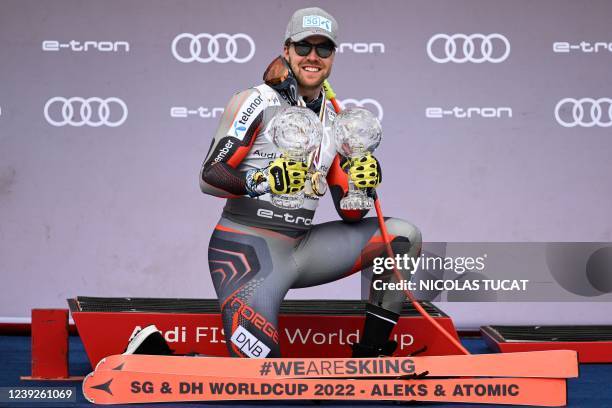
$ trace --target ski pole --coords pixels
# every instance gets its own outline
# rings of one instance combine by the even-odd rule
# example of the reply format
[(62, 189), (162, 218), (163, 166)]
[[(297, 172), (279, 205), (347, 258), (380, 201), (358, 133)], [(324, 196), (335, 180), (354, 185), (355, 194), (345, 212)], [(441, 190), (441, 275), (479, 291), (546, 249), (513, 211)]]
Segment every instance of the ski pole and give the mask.
[[(450, 342), (462, 354), (470, 354), (460, 343), (437, 322), (427, 312), (409, 290), (404, 289), (404, 292), (416, 310)], [(382, 211), (378, 194), (375, 199), (375, 208), (380, 231), (386, 248), (387, 256), (393, 259), (395, 256), (391, 244)], [(341, 108), (336, 99), (336, 95), (328, 81), (324, 80), (323, 87), (326, 97), (332, 104), (336, 113), (340, 113)], [(393, 272), (400, 283), (403, 278), (395, 266), (393, 266)]]

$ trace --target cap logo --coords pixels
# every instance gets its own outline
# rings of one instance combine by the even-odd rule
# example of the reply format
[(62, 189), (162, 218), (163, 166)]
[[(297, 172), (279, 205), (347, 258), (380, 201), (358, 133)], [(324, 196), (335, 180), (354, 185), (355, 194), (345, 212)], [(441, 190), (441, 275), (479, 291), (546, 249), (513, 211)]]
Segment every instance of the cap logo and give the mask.
[(303, 28), (310, 28), (314, 27), (323, 29), (331, 33), (332, 31), (332, 22), (328, 19), (324, 17), (316, 15), (303, 16)]

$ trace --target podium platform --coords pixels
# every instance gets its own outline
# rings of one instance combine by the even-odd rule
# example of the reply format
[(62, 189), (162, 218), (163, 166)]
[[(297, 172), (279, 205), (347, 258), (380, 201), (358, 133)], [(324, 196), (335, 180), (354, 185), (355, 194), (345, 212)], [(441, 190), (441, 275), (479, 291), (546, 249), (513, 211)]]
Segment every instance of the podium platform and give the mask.
[[(132, 333), (139, 328), (154, 324), (162, 331), (171, 348), (180, 354), (195, 353), (217, 356), (228, 356), (217, 299), (122, 298), (77, 297), (68, 301), (71, 313), (93, 368), (105, 356), (123, 353)], [(351, 352), (350, 345), (359, 339), (365, 316), (365, 302), (356, 300), (286, 300), (281, 305), (279, 319), (280, 344), (283, 357), (349, 357)], [(400, 343), (395, 355), (404, 356), (428, 346), (422, 355), (442, 355), (455, 354), (454, 350), (410, 304), (406, 303), (392, 335)], [(421, 302), (422, 306), (436, 321), (458, 340), (458, 335), (450, 317), (429, 302)]]
[(579, 362), (584, 363), (612, 363), (612, 326), (571, 326), (481, 326), (482, 337), (491, 349), (500, 352), (518, 352), (552, 350), (564, 349), (577, 351)]

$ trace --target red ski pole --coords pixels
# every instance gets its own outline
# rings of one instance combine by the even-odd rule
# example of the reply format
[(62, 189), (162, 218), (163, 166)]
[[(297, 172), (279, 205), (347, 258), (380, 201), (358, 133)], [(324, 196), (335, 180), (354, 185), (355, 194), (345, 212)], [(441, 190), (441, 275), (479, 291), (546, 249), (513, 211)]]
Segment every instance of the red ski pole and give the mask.
[[(471, 354), (461, 345), (462, 344), (449, 333), (437, 322), (427, 312), (409, 290), (404, 289), (405, 294), (412, 304), (415, 309), (438, 331), (462, 354)], [(391, 258), (395, 258), (387, 230), (378, 196), (375, 198), (375, 207), (380, 231), (386, 248), (387, 256)], [(323, 86), (326, 96), (326, 97), (332, 104), (336, 113), (340, 112), (341, 108), (336, 99), (336, 96), (328, 81), (325, 79)], [(393, 271), (399, 283), (403, 278), (397, 269), (393, 266)]]

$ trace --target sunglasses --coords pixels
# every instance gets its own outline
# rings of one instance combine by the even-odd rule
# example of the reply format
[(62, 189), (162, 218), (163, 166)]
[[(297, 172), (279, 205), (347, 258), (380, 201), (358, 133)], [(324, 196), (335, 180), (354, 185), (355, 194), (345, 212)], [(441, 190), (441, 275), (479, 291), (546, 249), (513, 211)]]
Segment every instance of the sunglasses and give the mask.
[(301, 41), (297, 42), (292, 43), (294, 47), (296, 54), (302, 57), (309, 55), (313, 47), (314, 47), (317, 55), (321, 58), (327, 58), (331, 56), (335, 49), (335, 46), (331, 42), (327, 42), (319, 44), (313, 44), (306, 41)]

